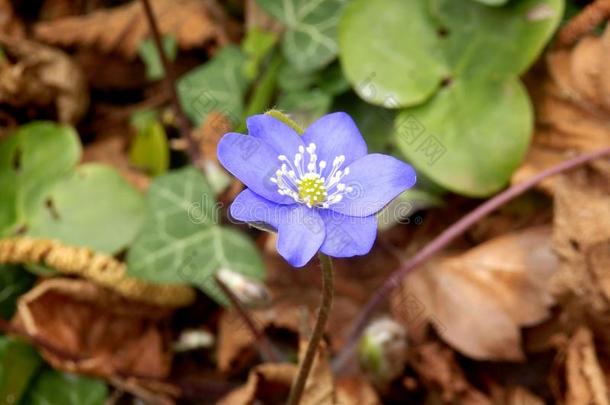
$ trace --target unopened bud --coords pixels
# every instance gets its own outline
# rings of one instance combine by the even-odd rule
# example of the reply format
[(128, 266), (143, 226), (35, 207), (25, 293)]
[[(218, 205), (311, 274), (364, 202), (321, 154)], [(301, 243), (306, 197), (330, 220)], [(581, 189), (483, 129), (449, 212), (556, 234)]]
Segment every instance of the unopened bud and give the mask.
[(177, 341), (173, 345), (174, 352), (183, 352), (192, 350), (208, 348), (212, 347), (215, 341), (214, 335), (207, 331), (200, 329), (187, 329), (181, 333)]
[(366, 373), (371, 377), (376, 384), (382, 386), (390, 382), (395, 378), (402, 373), (406, 360), (406, 351), (407, 347), (406, 332), (402, 325), (388, 318), (383, 318), (375, 321), (367, 327), (360, 341), (358, 352), (361, 366)]
[(263, 307), (269, 304), (270, 300), (270, 295), (267, 288), (264, 284), (236, 272), (231, 271), (227, 269), (220, 269), (217, 274), (218, 279), (232, 291), (235, 295), (246, 307), (253, 308)]

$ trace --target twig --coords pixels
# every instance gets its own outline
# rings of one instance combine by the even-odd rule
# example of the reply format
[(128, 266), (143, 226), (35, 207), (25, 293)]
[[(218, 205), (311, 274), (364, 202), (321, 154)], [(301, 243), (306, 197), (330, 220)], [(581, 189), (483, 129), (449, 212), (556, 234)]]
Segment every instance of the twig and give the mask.
[(587, 6), (577, 15), (570, 20), (559, 32), (557, 42), (558, 46), (570, 46), (578, 40), (582, 36), (589, 33), (599, 24), (610, 16), (610, 0), (597, 0)]
[(321, 340), (332, 305), (333, 299), (333, 268), (331, 258), (319, 252), (319, 259), (321, 264), (323, 285), (322, 286), (322, 300), (319, 308), (315, 326), (307, 347), (305, 355), (302, 360), (296, 377), (292, 385), (287, 405), (298, 405), (304, 390), (306, 382)]
[(280, 356), (277, 350), (258, 327), (242, 303), (239, 299), (224, 282), (222, 282), (218, 276), (214, 276), (215, 280), (217, 284), (229, 300), (239, 316), (240, 316), (256, 340), (259, 345), (259, 351), (261, 356), (265, 362), (279, 362)]
[(399, 285), (402, 279), (409, 273), (444, 248), (451, 242), (479, 220), (505, 203), (521, 194), (548, 177), (571, 169), (596, 159), (610, 155), (610, 147), (601, 150), (584, 154), (556, 165), (519, 184), (514, 185), (485, 202), (448, 228), (429, 243), (413, 257), (392, 273), (384, 283), (369, 300), (352, 325), (345, 345), (335, 360), (333, 368), (337, 373), (341, 372), (348, 362), (363, 331), (376, 308), (389, 297), (392, 290)]
[(164, 79), (164, 83), (171, 96), (172, 105), (180, 133), (187, 143), (189, 153), (191, 160), (196, 166), (201, 167), (200, 151), (198, 143), (192, 135), (192, 128), (188, 119), (182, 110), (176, 89), (174, 73), (171, 65), (168, 59), (161, 41), (161, 37), (153, 11), (149, 0), (141, 0), (149, 25), (151, 33), (165, 72)]

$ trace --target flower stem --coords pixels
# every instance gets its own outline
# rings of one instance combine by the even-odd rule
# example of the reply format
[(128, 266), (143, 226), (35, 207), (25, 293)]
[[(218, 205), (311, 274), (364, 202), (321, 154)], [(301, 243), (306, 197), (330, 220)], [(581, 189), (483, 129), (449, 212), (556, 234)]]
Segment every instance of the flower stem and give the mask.
[(281, 121), (290, 127), (297, 132), (301, 136), (304, 132), (303, 128), (299, 125), (287, 115), (279, 110), (273, 109), (269, 110), (265, 114), (269, 115)]
[(349, 336), (345, 345), (335, 360), (333, 367), (334, 371), (338, 373), (346, 366), (353, 353), (360, 336), (377, 307), (389, 297), (393, 289), (398, 286), (405, 276), (442, 249), (482, 218), (510, 200), (516, 197), (548, 177), (574, 168), (598, 158), (610, 155), (610, 147), (592, 152), (586, 153), (545, 170), (525, 181), (509, 188), (483, 203), (444, 231), (429, 243), (414, 256), (391, 274), (384, 283), (369, 300), (352, 325)]
[(298, 405), (304, 390), (306, 382), (321, 340), (332, 305), (334, 289), (333, 284), (333, 267), (331, 258), (320, 252), (318, 256), (320, 261), (322, 270), (322, 297), (315, 326), (307, 347), (305, 355), (300, 364), (297, 376), (292, 385), (287, 405)]
[(151, 34), (165, 73), (164, 78), (164, 84), (170, 94), (172, 103), (172, 108), (176, 117), (177, 122), (181, 137), (186, 141), (191, 161), (196, 166), (201, 167), (200, 154), (199, 146), (196, 140), (192, 135), (192, 128), (188, 119), (181, 108), (179, 98), (176, 90), (174, 73), (171, 65), (168, 59), (161, 41), (161, 36), (156, 19), (149, 0), (141, 0), (146, 16)]

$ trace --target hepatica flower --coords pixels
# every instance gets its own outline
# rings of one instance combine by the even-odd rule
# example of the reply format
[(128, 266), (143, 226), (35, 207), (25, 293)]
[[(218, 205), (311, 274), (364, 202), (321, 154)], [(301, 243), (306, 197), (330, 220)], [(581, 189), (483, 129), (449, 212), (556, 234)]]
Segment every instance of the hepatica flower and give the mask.
[(243, 222), (264, 224), (278, 232), (277, 250), (294, 267), (302, 267), (319, 251), (331, 257), (349, 257), (369, 253), (376, 238), (377, 226), (375, 214), (400, 193), (414, 185), (417, 176), (411, 166), (390, 156), (379, 154), (367, 154), (367, 146), (353, 120), (346, 113), (335, 113), (324, 116), (315, 122), (301, 135), (281, 121), (269, 115), (258, 115), (247, 118), (248, 135), (226, 133), (218, 144), (218, 158), (224, 167), (248, 187), (232, 203), (230, 213), (233, 218)]

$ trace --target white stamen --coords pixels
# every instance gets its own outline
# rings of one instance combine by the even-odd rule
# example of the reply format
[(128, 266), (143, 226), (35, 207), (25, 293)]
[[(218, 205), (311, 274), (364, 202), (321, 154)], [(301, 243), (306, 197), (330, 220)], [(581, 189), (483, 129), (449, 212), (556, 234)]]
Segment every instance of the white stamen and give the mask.
[(344, 195), (352, 191), (352, 187), (347, 186), (341, 179), (350, 174), (349, 167), (341, 168), (345, 161), (345, 155), (336, 156), (333, 160), (330, 171), (326, 172), (328, 165), (327, 161), (323, 160), (318, 161), (315, 143), (311, 143), (306, 146), (300, 145), (291, 162), (286, 155), (279, 155), (278, 159), (281, 163), (280, 167), (275, 173), (275, 177), (270, 178), (271, 182), (277, 185), (279, 194), (289, 196), (296, 202), (311, 207), (316, 206), (322, 208), (327, 208), (341, 201)]

